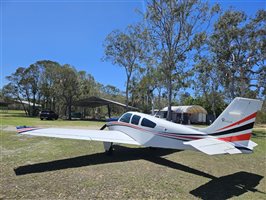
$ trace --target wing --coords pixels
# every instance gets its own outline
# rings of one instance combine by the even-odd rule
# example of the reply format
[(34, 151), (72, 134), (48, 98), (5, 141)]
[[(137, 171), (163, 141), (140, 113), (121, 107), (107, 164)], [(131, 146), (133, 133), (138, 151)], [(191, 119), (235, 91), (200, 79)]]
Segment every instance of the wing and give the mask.
[(235, 154), (242, 153), (239, 149), (235, 148), (235, 146), (231, 143), (220, 140), (213, 138), (204, 138), (206, 139), (192, 140), (194, 141), (184, 142), (184, 144), (193, 146), (195, 148), (198, 150), (203, 152), (209, 155), (224, 154)]
[(17, 130), (19, 134), (26, 135), (38, 136), (49, 137), (62, 138), (69, 139), (88, 140), (97, 141), (110, 142), (127, 144), (140, 145), (140, 144), (126, 134), (122, 132), (118, 131), (96, 130), (71, 129), (55, 128), (43, 128), (43, 129), (28, 127), (17, 127)]

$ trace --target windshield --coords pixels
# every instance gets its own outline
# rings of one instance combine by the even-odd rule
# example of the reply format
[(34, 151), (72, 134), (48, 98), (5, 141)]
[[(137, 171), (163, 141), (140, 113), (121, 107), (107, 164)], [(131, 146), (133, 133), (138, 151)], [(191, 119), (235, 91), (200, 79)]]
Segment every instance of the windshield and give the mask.
[(130, 119), (132, 115), (131, 113), (126, 113), (123, 115), (122, 116), (119, 120), (121, 122), (129, 123)]

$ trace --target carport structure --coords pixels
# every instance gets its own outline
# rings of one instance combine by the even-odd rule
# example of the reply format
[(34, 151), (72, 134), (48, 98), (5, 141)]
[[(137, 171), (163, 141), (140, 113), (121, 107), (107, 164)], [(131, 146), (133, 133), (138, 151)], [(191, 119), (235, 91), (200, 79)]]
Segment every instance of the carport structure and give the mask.
[(133, 110), (135, 111), (139, 109), (138, 108), (130, 106), (127, 107), (125, 104), (115, 101), (108, 99), (98, 97), (94, 96), (90, 96), (92, 97), (85, 98), (75, 102), (74, 103), (75, 106), (86, 107), (94, 108), (102, 106), (107, 106), (108, 111), (108, 115), (110, 119), (111, 117), (111, 110), (110, 105), (113, 105), (122, 107), (126, 109)]
[(11, 104), (0, 99), (0, 110), (1, 110), (5, 111), (3, 110), (7, 111), (8, 109), (8, 105)]

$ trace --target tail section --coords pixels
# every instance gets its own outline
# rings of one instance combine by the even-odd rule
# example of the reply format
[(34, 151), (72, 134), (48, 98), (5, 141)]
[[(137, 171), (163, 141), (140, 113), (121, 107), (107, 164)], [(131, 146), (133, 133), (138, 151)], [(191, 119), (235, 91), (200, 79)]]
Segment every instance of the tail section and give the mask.
[(248, 147), (247, 148), (252, 150), (255, 145), (254, 142), (249, 141), (252, 133), (252, 129), (254, 125), (257, 112), (261, 109), (263, 102), (259, 100), (244, 98), (236, 97), (221, 114), (209, 127), (201, 129), (200, 131), (204, 132), (221, 140), (235, 143), (237, 147), (238, 145), (244, 148)]

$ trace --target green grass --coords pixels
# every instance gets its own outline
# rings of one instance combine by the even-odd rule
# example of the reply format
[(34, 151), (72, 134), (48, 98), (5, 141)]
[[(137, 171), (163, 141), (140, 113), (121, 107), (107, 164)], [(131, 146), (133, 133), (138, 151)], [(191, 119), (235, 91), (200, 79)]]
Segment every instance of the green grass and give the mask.
[[(209, 156), (199, 152), (187, 151), (177, 151), (157, 149), (140, 148), (133, 146), (116, 146), (113, 156), (108, 156), (103, 153), (103, 146), (101, 142), (95, 142), (38, 137), (22, 136), (12, 132), (1, 131), (1, 168), (0, 199), (93, 199), (97, 198), (104, 199), (190, 199), (226, 199), (230, 198), (239, 199), (266, 199), (266, 133), (264, 128), (254, 130), (254, 136), (252, 140), (258, 144), (253, 154), (222, 155), (216, 156)], [(48, 123), (61, 123), (56, 121), (48, 121)], [(6, 118), (18, 118), (18, 116), (11, 116)], [(21, 121), (30, 119), (21, 117)], [(31, 124), (41, 123), (37, 120)]]
[(105, 123), (101, 122), (94, 121), (78, 120), (64, 120), (60, 119), (56, 120), (42, 120), (41, 121), (39, 117), (26, 117), (24, 111), (8, 110), (10, 111), (3, 113), (3, 111), (0, 115), (0, 124), (3, 126), (16, 126), (20, 125), (35, 126), (42, 126), (40, 127), (47, 126), (85, 126), (83, 127), (90, 126), (101, 126)]

